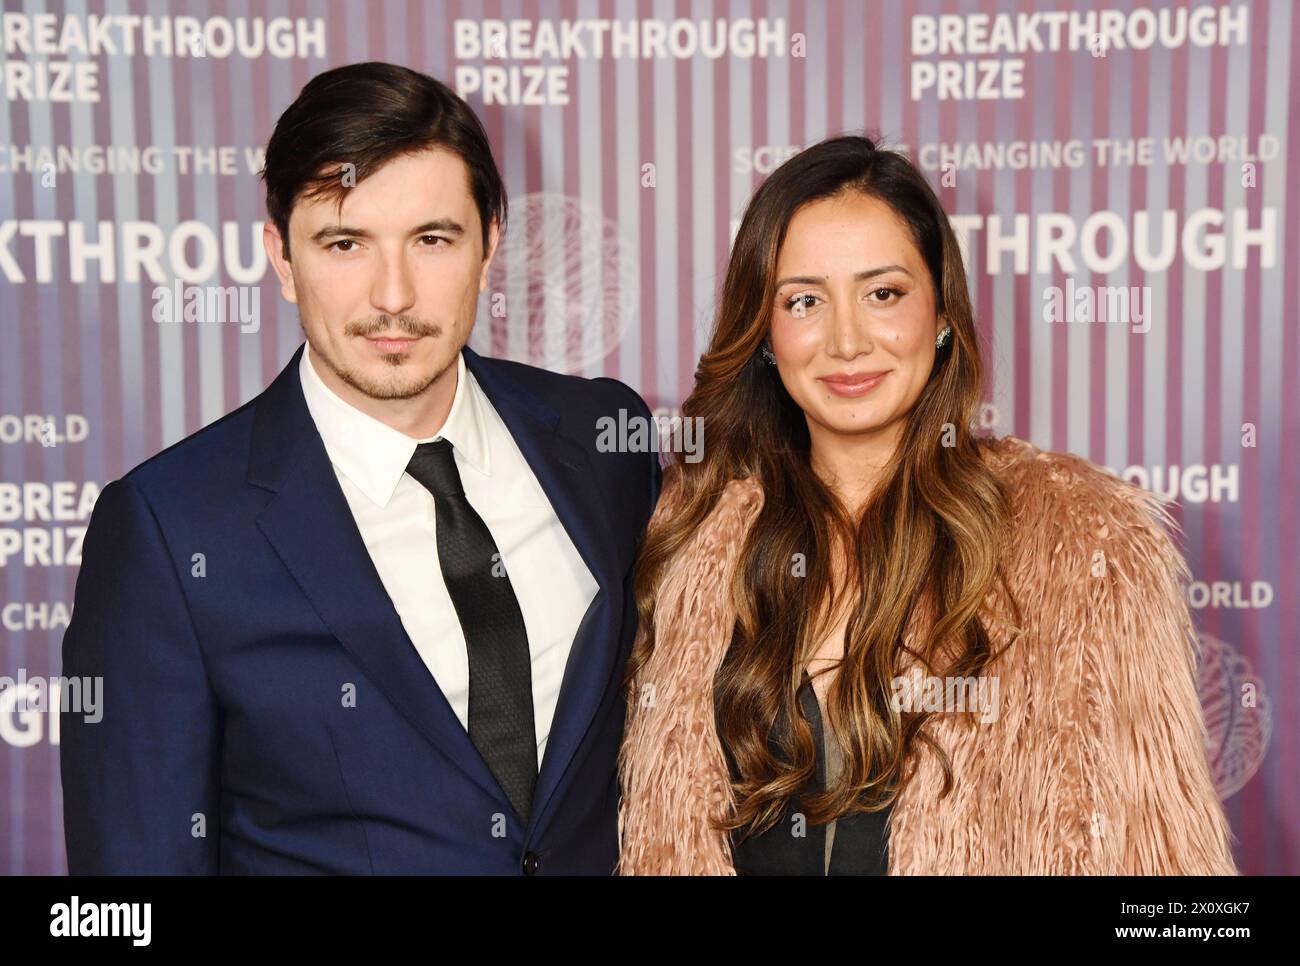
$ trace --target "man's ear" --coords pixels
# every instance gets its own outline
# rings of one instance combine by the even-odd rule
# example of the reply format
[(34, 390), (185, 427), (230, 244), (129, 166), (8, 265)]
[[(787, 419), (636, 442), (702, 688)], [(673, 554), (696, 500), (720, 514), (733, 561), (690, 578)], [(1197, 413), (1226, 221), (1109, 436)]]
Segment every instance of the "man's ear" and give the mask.
[(268, 221), (264, 224), (263, 241), (268, 258), (280, 282), (282, 295), (290, 303), (297, 303), (296, 291), (291, 263), (284, 256), (283, 238), (273, 222)]
[(480, 280), (480, 292), (485, 291), (488, 285), (488, 275), (490, 266), (499, 242), (499, 222), (494, 218), (489, 227), (488, 246), (481, 269)]

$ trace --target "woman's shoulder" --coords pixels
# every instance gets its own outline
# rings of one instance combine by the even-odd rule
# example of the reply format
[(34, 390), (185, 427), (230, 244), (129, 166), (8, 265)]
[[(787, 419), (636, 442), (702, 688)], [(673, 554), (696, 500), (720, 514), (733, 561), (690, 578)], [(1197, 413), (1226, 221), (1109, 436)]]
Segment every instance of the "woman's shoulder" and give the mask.
[(1184, 576), (1186, 565), (1173, 540), (1178, 528), (1165, 501), (1159, 495), (1119, 478), (1108, 470), (1074, 454), (1043, 450), (1018, 437), (981, 438), (980, 448), (986, 463), (1004, 487), (1011, 513), (1008, 537), (1013, 555), (1075, 556), (1088, 561), (1100, 551), (1108, 561), (1126, 563), (1125, 570), (1162, 566), (1173, 577)]
[(980, 438), (979, 443), (984, 461), (1003, 485), (1015, 514), (1030, 519), (1052, 518), (1083, 520), (1100, 517), (1111, 518), (1149, 519), (1167, 526), (1172, 523), (1162, 497), (1120, 478), (1105, 468), (1075, 454), (1041, 449), (1026, 440), (1012, 436)]
[(732, 478), (720, 486), (713, 495), (706, 494), (698, 499), (705, 507), (702, 517), (695, 517), (700, 511), (682, 478), (680, 468), (671, 464), (665, 471), (661, 493), (649, 523), (649, 531), (655, 533), (672, 532), (672, 528), (682, 526), (684, 514), (698, 520), (687, 532), (678, 531), (671, 539), (675, 547), (656, 581), (656, 592), (659, 596), (701, 592), (706, 577), (718, 577), (720, 587), (729, 586), (729, 575), (739, 555), (739, 551), (764, 501), (763, 488), (751, 477)]
[(1102, 468), (1082, 457), (1069, 453), (1042, 449), (1019, 437), (1007, 435), (999, 437), (982, 437), (977, 440), (985, 462), (1004, 483), (1016, 490), (1038, 488), (1059, 490), (1073, 488), (1084, 494), (1099, 493), (1105, 496), (1115, 484), (1128, 485)]
[[(763, 488), (754, 477), (738, 477), (727, 480), (715, 497), (704, 499), (708, 508), (698, 530), (742, 522), (750, 522), (764, 503)], [(663, 484), (651, 525), (665, 522), (685, 510), (688, 497), (680, 466), (671, 465), (665, 470)]]

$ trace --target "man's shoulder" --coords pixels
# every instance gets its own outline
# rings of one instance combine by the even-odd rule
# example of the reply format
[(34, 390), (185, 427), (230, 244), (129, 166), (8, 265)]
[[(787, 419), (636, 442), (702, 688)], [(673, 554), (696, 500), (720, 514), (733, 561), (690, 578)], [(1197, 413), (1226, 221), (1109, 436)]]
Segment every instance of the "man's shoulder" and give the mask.
[(148, 495), (161, 497), (173, 492), (223, 485), (236, 473), (241, 479), (247, 470), (254, 413), (261, 394), (141, 462), (123, 475), (122, 480)]
[(648, 415), (648, 408), (638, 393), (620, 380), (607, 376), (587, 377), (562, 373), (510, 360), (477, 355), (476, 362), (485, 369), (526, 389), (540, 401), (562, 416), (568, 416), (575, 412), (601, 414), (617, 413), (619, 407), (635, 410), (639, 414)]

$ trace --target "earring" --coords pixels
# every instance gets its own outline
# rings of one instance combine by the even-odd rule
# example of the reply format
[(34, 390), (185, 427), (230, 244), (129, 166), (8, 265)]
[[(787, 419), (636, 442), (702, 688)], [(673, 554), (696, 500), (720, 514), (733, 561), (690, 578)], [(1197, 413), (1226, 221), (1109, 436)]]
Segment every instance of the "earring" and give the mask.
[(951, 326), (945, 326), (945, 328), (940, 331), (936, 341), (936, 348), (941, 349), (948, 345), (951, 335)]
[(776, 365), (776, 360), (774, 354), (766, 344), (760, 345), (760, 352), (767, 363), (771, 365)]

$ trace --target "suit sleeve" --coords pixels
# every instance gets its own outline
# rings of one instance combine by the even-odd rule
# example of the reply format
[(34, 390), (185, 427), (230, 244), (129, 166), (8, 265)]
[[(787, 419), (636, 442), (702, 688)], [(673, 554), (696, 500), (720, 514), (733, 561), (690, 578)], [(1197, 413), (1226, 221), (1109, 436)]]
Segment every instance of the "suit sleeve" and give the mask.
[[(647, 524), (657, 505), (662, 485), (662, 471), (659, 452), (652, 451), (648, 455), (649, 487), (646, 515)], [(642, 402), (642, 406), (645, 410), (648, 418), (654, 418), (649, 415), (648, 407)]]
[[(654, 446), (645, 455), (648, 490), (644, 521), (648, 522), (656, 507), (662, 484), (662, 472), (659, 451)], [(632, 414), (646, 421), (647, 425), (655, 425), (652, 412), (640, 394), (626, 384), (611, 377), (599, 377), (596, 381), (613, 384), (619, 390), (626, 404), (630, 404)], [(671, 445), (671, 440), (662, 437), (659, 441), (659, 449)]]
[(60, 756), (67, 854), (70, 874), (213, 874), (218, 871), (220, 710), (208, 679), (176, 566), (151, 507), (137, 487), (124, 480), (110, 483), (99, 496), (85, 537), (72, 618), (63, 640), (63, 676), (101, 680), (99, 709), (62, 710)]
[(1103, 498), (1080, 500), (1069, 515), (1068, 531), (1058, 531), (1057, 558), (1071, 556), (1072, 590), (1058, 626), (1059, 634), (1078, 636), (1059, 694), (1065, 726), (1058, 730), (1057, 779), (1075, 800), (1069, 812), (1078, 830), (1075, 873), (1134, 875), (1235, 875), (1230, 828), (1210, 773), (1206, 747), (1206, 730), (1198, 691), (1197, 638), (1180, 586), (1188, 569), (1169, 532), (1174, 523), (1155, 495), (1107, 477)]

